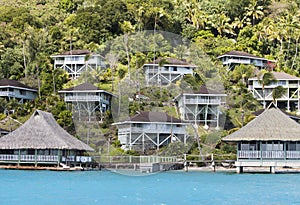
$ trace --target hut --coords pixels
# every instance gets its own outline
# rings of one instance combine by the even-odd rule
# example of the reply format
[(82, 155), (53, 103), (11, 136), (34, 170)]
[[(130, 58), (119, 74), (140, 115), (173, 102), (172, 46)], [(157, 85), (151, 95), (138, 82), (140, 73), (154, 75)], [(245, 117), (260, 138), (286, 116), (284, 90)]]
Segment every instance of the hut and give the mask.
[(91, 161), (91, 157), (84, 155), (86, 151), (93, 151), (93, 149), (68, 133), (61, 127), (56, 122), (51, 113), (38, 110), (36, 110), (30, 118), (30, 119), (14, 131), (0, 138), (0, 165), (9, 165), (17, 167), (27, 166), (36, 167), (59, 167), (68, 168), (72, 166), (80, 165)]
[(237, 169), (237, 173), (243, 172), (243, 167), (270, 167), (270, 172), (275, 173), (275, 167), (300, 167), (300, 124), (299, 124), (277, 108), (269, 108), (245, 126), (222, 139), (225, 142), (237, 144), (237, 158), (235, 165)]

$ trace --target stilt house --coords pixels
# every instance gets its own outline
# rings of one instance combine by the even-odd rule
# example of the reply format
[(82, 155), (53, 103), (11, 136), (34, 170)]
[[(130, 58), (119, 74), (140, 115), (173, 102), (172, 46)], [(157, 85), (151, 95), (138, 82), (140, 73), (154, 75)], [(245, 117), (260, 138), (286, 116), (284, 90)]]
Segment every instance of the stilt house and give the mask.
[(222, 139), (224, 142), (233, 143), (237, 145), (237, 159), (235, 163), (238, 173), (242, 172), (244, 167), (270, 167), (271, 172), (275, 173), (275, 167), (300, 167), (300, 125), (295, 121), (285, 114), (278, 108), (272, 108), (264, 110), (265, 111), (245, 126)]
[(86, 163), (91, 161), (91, 157), (85, 156), (85, 152), (89, 151), (93, 151), (93, 149), (68, 133), (61, 127), (56, 122), (51, 113), (38, 110), (37, 109), (28, 121), (27, 121), (16, 130), (0, 138), (0, 164), (3, 165), (13, 164), (17, 166), (51, 166), (58, 167), (61, 165), (74, 165), (81, 163)]

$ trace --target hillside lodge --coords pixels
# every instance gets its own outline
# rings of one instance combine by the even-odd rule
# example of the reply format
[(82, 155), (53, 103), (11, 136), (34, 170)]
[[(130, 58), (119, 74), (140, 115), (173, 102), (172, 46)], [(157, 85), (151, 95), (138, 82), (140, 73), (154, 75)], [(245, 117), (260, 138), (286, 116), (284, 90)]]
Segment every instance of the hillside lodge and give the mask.
[[(174, 58), (159, 58), (151, 62), (144, 64), (143, 68), (145, 73), (146, 81), (147, 84), (162, 85), (168, 85), (182, 79), (183, 76), (188, 74), (193, 75), (193, 70), (198, 66), (196, 66), (185, 61)], [(165, 63), (160, 63), (163, 62)]]
[[(295, 111), (300, 112), (299, 102), (300, 96), (299, 88), (300, 86), (300, 78), (291, 75), (283, 72), (272, 72), (273, 76), (277, 80), (267, 85), (263, 85), (259, 83), (259, 81), (257, 77), (249, 78), (248, 81), (248, 89), (253, 95), (253, 97), (263, 104), (265, 101), (266, 105), (266, 107), (275, 100), (275, 105), (280, 108), (285, 109), (289, 111)], [(277, 86), (282, 86), (286, 90), (284, 94), (284, 95), (277, 99), (273, 99), (272, 93), (273, 91)], [(264, 93), (263, 90), (263, 86), (264, 88)]]
[(89, 50), (70, 50), (72, 51), (67, 51), (62, 53), (53, 55), (50, 57), (54, 59), (54, 68), (61, 68), (65, 70), (69, 75), (70, 79), (75, 79), (79, 77), (84, 71), (93, 70), (97, 69), (95, 68), (105, 67), (105, 62), (104, 64), (103, 59), (99, 54), (93, 53)]
[(140, 112), (127, 120), (116, 123), (114, 123), (118, 129), (118, 137), (124, 149), (143, 151), (143, 152), (150, 149), (158, 149), (159, 151), (160, 147), (168, 145), (169, 143), (177, 141), (178, 142), (186, 143), (188, 138), (186, 128), (188, 124), (178, 119), (168, 115), (162, 112)]
[(28, 101), (34, 100), (37, 97), (38, 91), (35, 89), (25, 85), (24, 84), (14, 80), (6, 79), (1, 79), (0, 82), (0, 96), (8, 101), (13, 99), (17, 100), (20, 103), (24, 103)]
[(91, 157), (85, 155), (85, 153), (89, 151), (94, 151), (92, 148), (69, 134), (61, 127), (56, 122), (51, 113), (38, 110), (36, 110), (30, 118), (30, 119), (14, 131), (0, 138), (0, 166), (9, 166), (9, 168), (21, 168), (32, 167), (32, 169), (50, 169), (59, 170), (64, 169), (71, 170), (72, 167), (84, 165), (91, 162)]
[(300, 167), (300, 124), (299, 124), (277, 108), (269, 108), (245, 126), (222, 139), (224, 142), (233, 143), (237, 145), (237, 160), (235, 163), (237, 170), (237, 174), (243, 172), (243, 167), (270, 167), (271, 173), (275, 173), (276, 167)]
[(240, 64), (247, 65), (254, 65), (256, 68), (261, 69), (273, 70), (276, 65), (275, 66), (275, 61), (259, 57), (252, 54), (246, 53), (248, 52), (238, 51), (233, 50), (228, 52), (227, 52), (217, 57), (217, 58), (221, 60), (223, 65), (227, 67), (227, 70), (232, 70), (234, 69), (236, 65), (242, 65)]

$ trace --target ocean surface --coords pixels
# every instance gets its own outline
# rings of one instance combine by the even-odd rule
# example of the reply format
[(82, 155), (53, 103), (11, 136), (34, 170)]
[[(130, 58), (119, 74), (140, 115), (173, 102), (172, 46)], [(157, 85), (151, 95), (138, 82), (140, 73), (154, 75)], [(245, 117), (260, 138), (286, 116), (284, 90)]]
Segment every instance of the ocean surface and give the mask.
[(200, 172), (191, 172), (177, 171), (165, 172), (143, 176), (133, 176), (129, 173), (123, 174), (106, 171), (63, 172), (51, 171), (31, 171), (9, 170), (0, 170), (0, 204), (6, 205), (15, 204), (30, 205), (37, 204), (41, 205), (54, 204), (74, 205), (81, 204), (144, 204), (162, 205), (169, 204), (238, 204), (300, 204), (300, 174), (247, 174)]

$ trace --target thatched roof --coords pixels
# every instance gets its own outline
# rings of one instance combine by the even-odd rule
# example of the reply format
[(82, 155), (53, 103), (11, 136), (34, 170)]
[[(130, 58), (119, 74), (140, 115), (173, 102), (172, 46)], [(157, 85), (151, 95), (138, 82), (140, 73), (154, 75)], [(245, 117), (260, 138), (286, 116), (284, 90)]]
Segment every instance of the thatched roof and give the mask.
[(57, 123), (53, 117), (51, 113), (46, 112), (38, 110), (37, 109), (28, 121), (27, 121), (20, 127), (11, 133), (8, 134), (1, 138), (0, 139), (0, 149), (60, 149), (75, 150), (90, 151), (94, 151), (93, 149), (68, 133), (61, 127)]
[(229, 135), (221, 140), (229, 142), (246, 141), (271, 141), (275, 140), (286, 141), (300, 141), (300, 125), (285, 114), (281, 110), (277, 108), (271, 108), (266, 110), (261, 114), (245, 126), (233, 133)]

